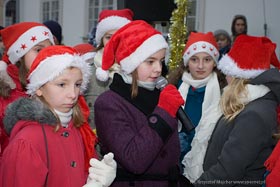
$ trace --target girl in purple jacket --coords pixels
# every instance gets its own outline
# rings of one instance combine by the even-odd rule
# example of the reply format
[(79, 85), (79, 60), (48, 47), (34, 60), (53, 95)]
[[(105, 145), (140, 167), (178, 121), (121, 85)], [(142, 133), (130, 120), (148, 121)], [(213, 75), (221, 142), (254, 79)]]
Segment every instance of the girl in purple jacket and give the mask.
[(168, 45), (161, 33), (144, 21), (133, 21), (119, 29), (112, 37), (107, 45), (105, 46), (102, 63), (102, 68), (97, 68), (97, 78), (104, 81), (108, 80), (108, 71), (115, 62), (120, 65), (121, 71), (114, 74), (113, 81), (109, 90), (100, 95), (97, 99), (95, 105), (95, 123), (103, 154), (113, 152), (118, 165), (116, 178), (112, 185), (121, 187), (132, 186), (138, 187), (143, 186), (159, 186), (163, 187), (172, 186), (178, 186), (179, 167), (178, 167), (180, 151), (177, 129), (177, 121), (175, 117), (177, 110), (184, 102), (175, 86), (167, 85), (161, 92), (156, 87), (156, 80), (161, 74), (162, 69)]

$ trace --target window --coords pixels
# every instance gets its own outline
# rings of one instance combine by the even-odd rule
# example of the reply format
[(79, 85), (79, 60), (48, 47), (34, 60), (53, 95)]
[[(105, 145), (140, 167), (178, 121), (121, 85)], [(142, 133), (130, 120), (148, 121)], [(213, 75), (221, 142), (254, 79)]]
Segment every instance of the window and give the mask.
[(196, 30), (196, 3), (197, 5), (196, 0), (190, 0), (188, 3), (188, 8), (187, 13), (188, 13), (186, 21), (187, 27), (188, 32)]
[(91, 43), (93, 39), (95, 36), (95, 29), (98, 22), (98, 17), (100, 12), (105, 9), (117, 9), (117, 0), (89, 0), (89, 15), (88, 19), (89, 31), (89, 42)]
[(58, 22), (60, 21), (59, 16), (60, 4), (59, 0), (43, 0), (42, 5), (42, 22), (49, 20), (53, 20)]

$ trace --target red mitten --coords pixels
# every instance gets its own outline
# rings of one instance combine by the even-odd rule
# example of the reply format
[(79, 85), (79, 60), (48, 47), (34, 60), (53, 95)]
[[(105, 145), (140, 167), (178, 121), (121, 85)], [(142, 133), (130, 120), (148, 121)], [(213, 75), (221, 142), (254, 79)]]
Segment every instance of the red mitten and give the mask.
[(161, 91), (159, 99), (158, 106), (168, 112), (172, 117), (176, 117), (176, 114), (180, 106), (184, 104), (184, 101), (182, 97), (177, 89), (174, 85), (169, 84)]

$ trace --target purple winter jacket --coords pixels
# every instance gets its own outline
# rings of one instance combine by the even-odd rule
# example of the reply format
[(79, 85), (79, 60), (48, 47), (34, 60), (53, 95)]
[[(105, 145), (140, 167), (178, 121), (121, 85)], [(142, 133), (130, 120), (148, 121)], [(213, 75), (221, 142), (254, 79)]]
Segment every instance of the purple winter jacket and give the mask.
[[(159, 96), (159, 92), (156, 88), (153, 92), (140, 87), (138, 89), (138, 96), (134, 99), (130, 99), (130, 85), (125, 83), (119, 75), (115, 75), (113, 82), (110, 87), (111, 90), (105, 92), (98, 97), (95, 103), (95, 121), (97, 132), (101, 146), (101, 149), (104, 154), (108, 152), (113, 152), (119, 168), (116, 179), (111, 186), (117, 187), (118, 186), (124, 187), (129, 185), (129, 179), (136, 187), (145, 186), (159, 186), (163, 187), (168, 186), (168, 182), (165, 176), (173, 169), (172, 174), (175, 174), (174, 168), (178, 168), (180, 151), (177, 127), (177, 120), (169, 115), (166, 111), (157, 106)], [(120, 170), (130, 174), (131, 177), (126, 178), (121, 181)], [(160, 180), (156, 180), (150, 177), (156, 175), (162, 176)], [(139, 177), (143, 180), (143, 176), (148, 177), (147, 180), (139, 181), (135, 178)]]

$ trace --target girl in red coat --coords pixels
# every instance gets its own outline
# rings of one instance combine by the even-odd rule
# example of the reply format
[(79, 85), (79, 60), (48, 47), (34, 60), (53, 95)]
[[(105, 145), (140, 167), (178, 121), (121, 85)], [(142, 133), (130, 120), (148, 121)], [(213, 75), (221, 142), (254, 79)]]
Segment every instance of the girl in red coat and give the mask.
[(4, 150), (8, 143), (8, 137), (6, 133), (3, 128), (3, 121), (5, 110), (8, 104), (9, 104), (20, 97), (27, 96), (25, 92), (26, 82), (26, 75), (34, 59), (37, 55), (39, 51), (43, 48), (54, 44), (53, 37), (52, 33), (47, 27), (42, 24), (34, 22), (23, 22), (9, 26), (2, 30), (0, 32), (5, 48), (5, 52), (0, 63), (0, 130), (0, 159)]
[(116, 171), (116, 164), (111, 153), (106, 154), (101, 162), (96, 159), (90, 159), (90, 176), (85, 161), (85, 147), (80, 129), (86, 120), (78, 102), (79, 95), (85, 90), (89, 77), (89, 70), (88, 65), (73, 48), (65, 46), (51, 46), (41, 50), (32, 64), (28, 77), (27, 93), (32, 97), (30, 98), (22, 97), (14, 102), (7, 108), (4, 120), (4, 126), (6, 131), (10, 136), (10, 142), (3, 154), (2, 161), (0, 168), (0, 186), (18, 187), (25, 186), (42, 186), (55, 187), (59, 186), (76, 187), (80, 187), (84, 185), (88, 187), (102, 186), (109, 186), (115, 177)]

